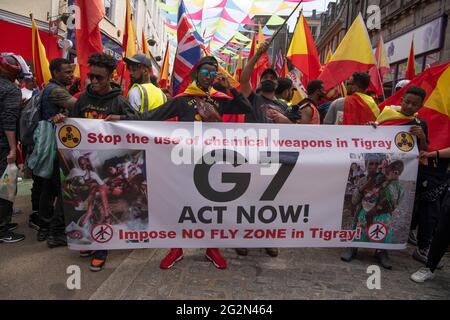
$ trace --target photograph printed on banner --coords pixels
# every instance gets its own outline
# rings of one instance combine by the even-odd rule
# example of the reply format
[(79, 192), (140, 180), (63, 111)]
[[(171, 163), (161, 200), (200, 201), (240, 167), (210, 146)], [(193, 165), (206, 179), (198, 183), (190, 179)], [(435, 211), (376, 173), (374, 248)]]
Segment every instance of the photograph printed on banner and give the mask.
[(145, 151), (127, 150), (102, 150), (101, 152), (76, 150), (60, 150), (60, 156), (61, 176), (64, 212), (66, 219), (66, 229), (69, 244), (77, 244), (90, 245), (93, 240), (90, 232), (93, 226), (100, 224), (126, 226), (135, 230), (145, 230), (148, 225), (148, 205)]
[(411, 219), (415, 192), (414, 171), (411, 166), (407, 168), (407, 164), (412, 159), (406, 159), (406, 154), (363, 153), (350, 155), (351, 164), (347, 182), (343, 209), (342, 226), (343, 230), (350, 230), (361, 229), (361, 237), (353, 241), (392, 244), (403, 244), (407, 241)]

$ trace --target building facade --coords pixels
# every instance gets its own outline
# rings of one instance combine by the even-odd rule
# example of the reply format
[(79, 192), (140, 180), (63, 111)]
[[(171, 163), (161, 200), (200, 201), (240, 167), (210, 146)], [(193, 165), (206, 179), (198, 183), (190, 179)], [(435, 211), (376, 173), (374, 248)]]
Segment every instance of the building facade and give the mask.
[[(71, 40), (75, 44), (73, 30), (67, 30), (67, 20), (73, 17), (71, 9), (76, 0), (41, 0), (37, 1), (17, 0), (13, 1), (7, 0), (0, 0), (0, 31), (2, 38), (0, 45), (0, 52), (8, 51), (23, 55), (27, 61), (32, 61), (31, 44), (31, 21), (29, 16), (32, 12), (39, 29), (42, 41), (46, 49), (48, 58), (51, 59), (67, 55), (72, 60), (76, 54), (75, 48), (67, 48), (65, 39)], [(158, 0), (129, 0), (132, 10), (133, 20), (136, 32), (138, 48), (142, 48), (142, 32), (143, 30), (153, 57), (154, 70), (158, 75), (168, 38), (158, 4)], [(123, 33), (125, 24), (126, 0), (103, 0), (106, 15), (100, 24), (101, 34), (104, 51), (119, 60), (122, 55), (122, 47)]]
[(340, 0), (334, 3), (329, 3), (327, 11), (321, 15), (321, 34), (317, 42), (318, 50), (321, 62), (324, 63), (329, 49), (334, 52), (353, 21), (360, 12), (367, 23), (374, 11), (367, 13), (368, 6), (377, 6), (380, 10), (380, 29), (373, 28), (369, 25), (368, 30), (372, 46), (375, 50), (381, 34), (384, 41), (390, 63), (391, 71), (384, 78), (385, 95), (390, 95), (395, 84), (405, 77), (406, 65), (412, 40), (414, 37), (414, 46), (416, 70), (416, 75), (430, 66), (450, 61), (450, 28), (448, 22), (448, 16), (450, 12), (450, 1), (446, 0)]

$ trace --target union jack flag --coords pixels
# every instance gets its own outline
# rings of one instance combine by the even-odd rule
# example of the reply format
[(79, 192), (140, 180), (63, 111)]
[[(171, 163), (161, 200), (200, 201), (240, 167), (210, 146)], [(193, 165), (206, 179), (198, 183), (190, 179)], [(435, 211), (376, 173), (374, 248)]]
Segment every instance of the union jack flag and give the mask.
[(284, 60), (282, 55), (281, 50), (280, 50), (277, 55), (275, 63), (275, 70), (279, 76), (281, 75), (283, 68), (284, 64)]
[(202, 38), (195, 30), (189, 19), (183, 0), (181, 0), (179, 5), (177, 35), (178, 44), (174, 64), (172, 81), (173, 87), (173, 97), (183, 92), (189, 84), (192, 72), (198, 62), (202, 56)]

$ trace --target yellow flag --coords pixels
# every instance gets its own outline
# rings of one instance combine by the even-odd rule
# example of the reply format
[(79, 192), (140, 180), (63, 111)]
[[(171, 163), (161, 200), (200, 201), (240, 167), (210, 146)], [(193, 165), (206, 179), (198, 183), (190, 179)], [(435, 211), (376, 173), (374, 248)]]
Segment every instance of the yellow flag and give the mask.
[(355, 72), (366, 72), (375, 65), (375, 60), (369, 36), (361, 14), (359, 14), (354, 21), (328, 63), (324, 67), (323, 71), (319, 77), (319, 79), (323, 81), (325, 89), (329, 90), (343, 81), (348, 79)]
[(41, 86), (48, 83), (51, 78), (51, 74), (49, 68), (49, 63), (46, 55), (46, 51), (44, 46), (41, 41), (38, 28), (36, 22), (32, 17), (32, 56), (33, 60), (34, 72), (36, 79), (38, 85)]
[(328, 49), (326, 58), (325, 63), (326, 64), (331, 60), (332, 54), (330, 46)]
[(131, 17), (131, 7), (129, 1), (130, 0), (126, 0), (126, 13), (124, 33), (123, 44), (124, 56), (127, 57), (131, 57), (138, 53), (136, 42), (137, 39), (136, 34), (134, 27), (134, 24)]

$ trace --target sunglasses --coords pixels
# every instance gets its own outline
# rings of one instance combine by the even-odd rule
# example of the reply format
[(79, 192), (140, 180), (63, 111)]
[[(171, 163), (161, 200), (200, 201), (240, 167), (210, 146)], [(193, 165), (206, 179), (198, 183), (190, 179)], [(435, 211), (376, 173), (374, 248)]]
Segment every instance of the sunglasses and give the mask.
[(104, 80), (105, 78), (104, 76), (93, 74), (88, 74), (88, 77), (91, 81), (95, 79), (100, 82)]
[(215, 71), (210, 71), (206, 69), (201, 69), (200, 71), (199, 69), (199, 74), (205, 77), (209, 75), (211, 79), (213, 79), (217, 76), (217, 72)]

